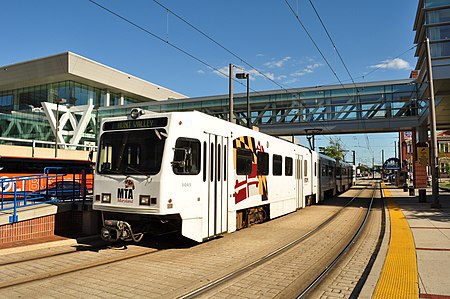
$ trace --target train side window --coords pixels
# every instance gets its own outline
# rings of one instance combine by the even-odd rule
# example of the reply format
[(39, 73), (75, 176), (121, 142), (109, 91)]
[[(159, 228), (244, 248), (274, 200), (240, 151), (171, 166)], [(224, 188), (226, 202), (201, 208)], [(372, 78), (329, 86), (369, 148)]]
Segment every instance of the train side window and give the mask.
[(227, 179), (227, 147), (228, 146), (224, 145), (224, 151), (223, 149), (224, 157), (223, 159), (224, 163), (224, 167), (223, 165), (224, 173), (224, 181), (228, 180)]
[(207, 169), (206, 165), (207, 161), (207, 143), (205, 142), (203, 142), (203, 181), (206, 182), (207, 173)]
[(237, 148), (236, 153), (236, 171), (238, 175), (249, 175), (251, 174), (252, 166), (253, 154), (250, 150)]
[(325, 176), (329, 175), (328, 174), (328, 165), (322, 165), (322, 177)]
[(317, 162), (314, 162), (314, 177), (317, 177)]
[(268, 175), (269, 173), (269, 154), (264, 152), (258, 152), (257, 155), (257, 175)]
[(282, 174), (282, 156), (274, 154), (273, 157), (273, 175), (276, 176), (281, 176)]
[(217, 180), (220, 181), (221, 179), (221, 147), (219, 143), (217, 146)]
[(304, 160), (304, 177), (307, 178), (308, 176), (308, 165), (307, 160)]
[(288, 176), (292, 176), (293, 174), (293, 159), (290, 157), (285, 157), (285, 175)]
[(177, 139), (174, 150), (174, 157), (172, 163), (172, 168), (174, 173), (180, 175), (197, 175), (200, 171), (201, 149), (200, 141), (195, 139), (186, 138), (182, 137)]
[(210, 143), (210, 181), (213, 182), (214, 178), (214, 156), (215, 148), (213, 143)]

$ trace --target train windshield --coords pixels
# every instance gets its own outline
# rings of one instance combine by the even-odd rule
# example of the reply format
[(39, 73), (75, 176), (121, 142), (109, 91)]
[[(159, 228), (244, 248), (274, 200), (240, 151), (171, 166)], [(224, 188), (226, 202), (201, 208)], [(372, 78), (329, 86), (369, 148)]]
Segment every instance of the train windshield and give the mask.
[(160, 171), (163, 152), (165, 141), (167, 134), (164, 129), (147, 129), (145, 130), (137, 130), (114, 132), (107, 132), (103, 134), (100, 141), (98, 161), (97, 160), (98, 173), (105, 174), (123, 174), (127, 175), (131, 174), (154, 175)]

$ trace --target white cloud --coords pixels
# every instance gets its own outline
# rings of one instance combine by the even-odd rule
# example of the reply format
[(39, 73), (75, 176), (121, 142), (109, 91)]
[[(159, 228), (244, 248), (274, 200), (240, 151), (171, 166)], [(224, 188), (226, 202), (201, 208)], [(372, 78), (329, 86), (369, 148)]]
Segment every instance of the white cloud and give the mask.
[(281, 68), (284, 64), (286, 62), (290, 60), (292, 58), (288, 56), (286, 57), (276, 61), (271, 61), (264, 64), (266, 66), (270, 68)]
[(313, 73), (315, 69), (316, 69), (322, 66), (323, 65), (319, 63), (315, 63), (313, 64), (307, 65), (306, 67), (301, 70), (299, 70), (291, 74), (292, 77), (299, 77), (308, 74)]
[(229, 71), (229, 66), (225, 66), (217, 70), (213, 70), (213, 73), (222, 77), (228, 77)]
[(370, 66), (372, 68), (395, 69), (393, 70), (404, 70), (411, 69), (410, 64), (406, 61), (400, 58), (396, 58), (394, 59), (389, 59), (382, 61), (382, 63)]
[(289, 85), (295, 83), (296, 83), (300, 80), (297, 78), (293, 78), (288, 80), (283, 82), (283, 84), (285, 84)]
[(200, 70), (197, 71), (197, 73), (202, 75), (205, 74), (205, 71), (200, 69)]

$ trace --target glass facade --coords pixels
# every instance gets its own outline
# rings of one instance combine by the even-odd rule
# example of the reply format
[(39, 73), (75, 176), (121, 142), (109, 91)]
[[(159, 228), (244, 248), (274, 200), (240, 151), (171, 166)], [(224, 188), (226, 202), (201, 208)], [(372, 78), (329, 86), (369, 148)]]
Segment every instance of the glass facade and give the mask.
[[(42, 108), (42, 102), (48, 102), (52, 103), (59, 99), (66, 99), (65, 105), (78, 106), (93, 104), (95, 109), (106, 105), (106, 98), (107, 92), (103, 89), (90, 86), (73, 81), (62, 81), (52, 83), (5, 91), (0, 91), (0, 129), (0, 137), (7, 138), (23, 139), (45, 141), (54, 141), (54, 136), (49, 122)], [(116, 106), (121, 104), (121, 95), (116, 93), (110, 92), (110, 106)], [(124, 103), (135, 103), (140, 101), (129, 97), (124, 97)], [(90, 129), (90, 135), (95, 136), (97, 131), (96, 125)], [(90, 139), (95, 142), (95, 137)], [(98, 115), (94, 112), (94, 118)]]
[(431, 54), (433, 58), (446, 57), (450, 57), (450, 1), (446, 0), (426, 0), (425, 3), (426, 14), (425, 21), (426, 32), (427, 36), (430, 40)]
[[(56, 99), (66, 99), (68, 104), (77, 106), (89, 104), (93, 104), (95, 108), (106, 106), (106, 90), (71, 81), (62, 81), (53, 83), (12, 90), (0, 92), (0, 111), (6, 113), (13, 111), (36, 111), (36, 109), (41, 107), (41, 102), (55, 102)], [(121, 94), (110, 92), (110, 106), (116, 106), (120, 105)], [(124, 104), (138, 103), (139, 100), (128, 97), (124, 97)]]

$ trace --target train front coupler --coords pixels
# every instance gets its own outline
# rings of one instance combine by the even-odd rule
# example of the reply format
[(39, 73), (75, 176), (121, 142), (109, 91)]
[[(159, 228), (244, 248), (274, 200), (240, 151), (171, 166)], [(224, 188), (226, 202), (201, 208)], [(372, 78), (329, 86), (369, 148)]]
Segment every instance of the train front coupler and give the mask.
[(143, 238), (143, 233), (136, 233), (138, 234), (133, 233), (132, 229), (130, 224), (124, 221), (116, 220), (105, 220), (103, 228), (101, 230), (101, 238), (108, 242), (114, 242), (119, 240), (139, 242)]

